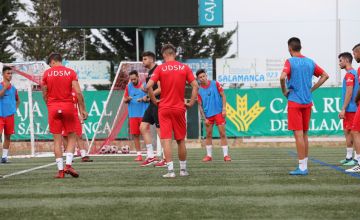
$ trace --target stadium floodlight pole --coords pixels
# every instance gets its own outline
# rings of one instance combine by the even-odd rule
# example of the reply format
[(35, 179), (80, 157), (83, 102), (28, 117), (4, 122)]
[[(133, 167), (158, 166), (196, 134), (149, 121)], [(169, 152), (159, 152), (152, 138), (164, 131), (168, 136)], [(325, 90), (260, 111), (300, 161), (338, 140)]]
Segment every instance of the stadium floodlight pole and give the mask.
[[(336, 35), (336, 56), (333, 56), (337, 59), (336, 60), (335, 64), (336, 63), (338, 62), (338, 55), (340, 54), (341, 48), (340, 39), (341, 41), (340, 30), (340, 26), (339, 9), (339, 0), (336, 0)], [(341, 74), (340, 76), (341, 70), (339, 65), (336, 65), (336, 84), (339, 85), (340, 85), (341, 81)]]
[(136, 61), (139, 61), (139, 30), (140, 29), (136, 28)]

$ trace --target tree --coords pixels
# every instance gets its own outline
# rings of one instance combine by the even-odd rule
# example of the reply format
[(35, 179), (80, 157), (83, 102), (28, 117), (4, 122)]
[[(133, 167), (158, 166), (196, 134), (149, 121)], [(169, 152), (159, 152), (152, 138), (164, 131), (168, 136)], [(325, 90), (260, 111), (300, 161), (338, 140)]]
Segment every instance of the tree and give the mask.
[(61, 13), (60, 0), (31, 0), (33, 7), (33, 11), (27, 11), (28, 15), (33, 19), (28, 24), (28, 26), (18, 29), (17, 38), (19, 42), (17, 48), (23, 55), (25, 59), (32, 60), (45, 60), (51, 52), (58, 52), (64, 55), (65, 59), (79, 59), (82, 57), (83, 45), (82, 47), (84, 34), (82, 30), (76, 29), (64, 29), (60, 27)]
[(15, 39), (14, 30), (13, 28), (19, 25), (19, 22), (16, 17), (19, 10), (23, 9), (23, 5), (18, 1), (20, 0), (0, 0), (0, 61), (3, 62), (10, 62), (14, 61), (14, 57), (13, 56), (14, 54), (9, 47), (11, 47), (13, 39), (14, 40)]

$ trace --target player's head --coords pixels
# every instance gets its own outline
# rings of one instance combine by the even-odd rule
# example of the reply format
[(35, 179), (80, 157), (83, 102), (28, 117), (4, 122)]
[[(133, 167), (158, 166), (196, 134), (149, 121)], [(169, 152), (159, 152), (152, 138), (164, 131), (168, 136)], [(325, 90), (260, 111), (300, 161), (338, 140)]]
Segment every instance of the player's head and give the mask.
[(353, 58), (353, 57), (350, 52), (346, 52), (339, 54), (338, 59), (339, 57), (339, 67), (342, 69), (344, 69), (350, 66), (351, 66)]
[(354, 58), (358, 64), (359, 62), (360, 64), (360, 43), (358, 44), (353, 47), (353, 52)]
[(133, 84), (133, 85), (137, 85), (139, 81), (139, 76), (137, 71), (136, 70), (132, 70), (129, 74), (130, 80)]
[(199, 81), (201, 83), (199, 84), (203, 84), (207, 82), (207, 75), (205, 69), (199, 69), (198, 71), (197, 69), (196, 76)]
[(148, 69), (152, 67), (156, 60), (156, 57), (154, 53), (150, 51), (145, 51), (144, 53), (143, 51), (142, 58), (142, 62), (145, 68), (149, 68)]
[(12, 68), (8, 66), (3, 66), (2, 72), (3, 78), (4, 79), (8, 80), (6, 81), (11, 81), (12, 77)]
[(48, 58), (47, 62), (50, 67), (58, 65), (61, 65), (62, 61), (62, 57), (60, 53), (51, 53)]
[(289, 52), (293, 57), (293, 53), (296, 52), (300, 52), (302, 47), (301, 48), (301, 43), (300, 39), (296, 37), (293, 37), (288, 40), (288, 48)]
[(169, 43), (164, 45), (163, 46), (161, 50), (161, 53), (165, 61), (171, 60), (175, 60), (176, 54), (176, 50), (175, 46)]

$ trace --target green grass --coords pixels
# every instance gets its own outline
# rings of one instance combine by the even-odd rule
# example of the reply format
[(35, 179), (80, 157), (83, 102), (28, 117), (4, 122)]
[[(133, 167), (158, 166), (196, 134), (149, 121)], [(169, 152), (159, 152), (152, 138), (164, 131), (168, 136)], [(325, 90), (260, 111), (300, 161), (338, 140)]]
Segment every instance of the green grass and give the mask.
[[(295, 149), (273, 148), (231, 149), (233, 161), (227, 164), (222, 161), (221, 149), (215, 149), (213, 162), (205, 164), (200, 162), (205, 150), (194, 149), (188, 150), (188, 166), (191, 177), (177, 177), (173, 179), (162, 179), (161, 175), (165, 173), (165, 168), (141, 167), (129, 157), (95, 157), (93, 163), (85, 163), (75, 162), (74, 166), (80, 173), (80, 178), (52, 179), (56, 171), (55, 166), (0, 180), (0, 219), (143, 219), (290, 219), (358, 219), (360, 179), (342, 173), (333, 169), (310, 162), (310, 175), (305, 177), (296, 177), (287, 175), (297, 164), (296, 159), (290, 156), (288, 152)], [(0, 174), (4, 175), (52, 162), (52, 158), (37, 158), (33, 159), (11, 159), (12, 164), (0, 165)], [(335, 164), (344, 156), (344, 149), (336, 148), (311, 148), (311, 156), (328, 163)], [(175, 167), (178, 175), (179, 165), (176, 160)]]

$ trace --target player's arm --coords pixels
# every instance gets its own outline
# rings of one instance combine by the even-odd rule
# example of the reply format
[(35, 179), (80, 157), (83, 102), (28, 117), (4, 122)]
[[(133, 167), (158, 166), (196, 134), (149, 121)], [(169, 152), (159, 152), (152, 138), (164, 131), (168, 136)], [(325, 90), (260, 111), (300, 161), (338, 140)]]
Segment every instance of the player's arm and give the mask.
[(206, 125), (210, 123), (209, 122), (206, 117), (204, 111), (204, 110), (202, 106), (202, 101), (200, 96), (198, 94), (198, 99), (197, 99), (199, 111), (200, 111), (200, 114), (202, 118), (205, 122)]
[(187, 107), (192, 107), (195, 103), (198, 93), (198, 84), (196, 80), (194, 79), (190, 84), (192, 88), (192, 91), (190, 101), (187, 103), (186, 104)]
[(158, 88), (154, 91), (154, 95), (156, 96), (160, 95), (161, 91), (161, 88), (159, 80), (157, 83)]
[(4, 84), (1, 90), (0, 91), (0, 97), (3, 97), (4, 96), (6, 91), (10, 85), (10, 83), (6, 81), (4, 81)]
[(16, 91), (15, 97), (16, 103), (16, 108), (18, 108), (20, 104), (20, 101), (17, 90)]
[(287, 91), (286, 84), (287, 74), (286, 72), (282, 72), (282, 73), (280, 77), (280, 83), (283, 95), (286, 97), (288, 97), (289, 91), (288, 89)]
[(88, 116), (88, 112), (87, 114), (86, 109), (83, 95), (81, 91), (80, 86), (77, 80), (73, 80), (72, 83), (72, 87), (74, 90), (76, 94), (78, 101), (78, 105), (80, 114), (84, 121), (85, 120), (86, 120)]
[(48, 92), (47, 85), (43, 85), (42, 88), (42, 95), (45, 102), (47, 105), (47, 100), (48, 102), (47, 97), (48, 99), (47, 94)]
[(314, 74), (317, 78), (318, 77), (320, 76), (320, 79), (315, 83), (311, 89), (311, 92), (315, 91), (318, 88), (329, 78), (329, 75), (321, 68), (317, 65), (315, 63), (315, 67)]
[(155, 96), (154, 91), (152, 88), (155, 82), (151, 79), (150, 79), (147, 84), (146, 88), (148, 92), (149, 97), (152, 103), (156, 105), (158, 104), (158, 101)]
[(353, 86), (346, 86), (346, 90), (343, 106), (341, 112), (339, 114), (339, 118), (341, 119), (345, 118), (345, 111), (351, 100), (352, 95), (353, 91)]

